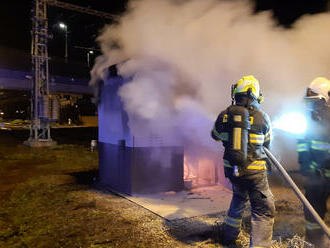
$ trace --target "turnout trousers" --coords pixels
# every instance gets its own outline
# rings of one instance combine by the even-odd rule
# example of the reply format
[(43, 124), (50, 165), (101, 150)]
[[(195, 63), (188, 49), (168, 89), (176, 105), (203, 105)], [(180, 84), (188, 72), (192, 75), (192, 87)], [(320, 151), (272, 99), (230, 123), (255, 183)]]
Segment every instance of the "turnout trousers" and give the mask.
[[(305, 185), (305, 196), (310, 203), (318, 214), (323, 220), (325, 216), (327, 211), (327, 199), (329, 198), (330, 188), (330, 179), (328, 179), (314, 175), (313, 174)], [(326, 245), (330, 243), (328, 239), (319, 225), (314, 219), (306, 207), (304, 207), (304, 213), (306, 222), (305, 225), (305, 229), (306, 241), (314, 244), (318, 248), (328, 247)]]
[(240, 232), (243, 213), (249, 200), (250, 201), (251, 209), (251, 224), (250, 247), (267, 248), (271, 246), (272, 235), (273, 233), (274, 216), (275, 210), (274, 199), (269, 187), (266, 172), (250, 175), (246, 175), (239, 177), (230, 176), (229, 178), (232, 184), (233, 191), (233, 195), (228, 214), (225, 221), (223, 239), (224, 244), (233, 242), (237, 239)]

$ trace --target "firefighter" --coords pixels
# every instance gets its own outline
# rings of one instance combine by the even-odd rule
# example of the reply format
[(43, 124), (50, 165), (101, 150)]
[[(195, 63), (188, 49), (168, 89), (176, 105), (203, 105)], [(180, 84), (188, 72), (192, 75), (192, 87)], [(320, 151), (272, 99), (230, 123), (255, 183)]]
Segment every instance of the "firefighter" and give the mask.
[(242, 77), (236, 84), (232, 86), (232, 105), (220, 113), (214, 125), (211, 135), (216, 141), (221, 141), (225, 149), (223, 158), (225, 175), (230, 180), (232, 185), (233, 195), (228, 213), (224, 224), (221, 241), (225, 245), (235, 244), (240, 232), (243, 212), (249, 200), (251, 208), (251, 224), (250, 247), (270, 247), (272, 238), (275, 208), (274, 203), (274, 199), (269, 187), (267, 176), (267, 158), (262, 148), (264, 146), (268, 148), (270, 144), (271, 136), (271, 125), (268, 115), (261, 110), (259, 105), (263, 100), (260, 90), (258, 81), (253, 75)]
[[(308, 120), (308, 128), (304, 138), (298, 140), (297, 150), (298, 152), (298, 159), (301, 171), (305, 178), (304, 182), (305, 196), (323, 220), (327, 211), (327, 200), (329, 196), (330, 188), (330, 103), (329, 99), (330, 89), (330, 82), (327, 78), (319, 77), (312, 81), (306, 92), (305, 100)], [(312, 243), (317, 247), (321, 248), (325, 247), (329, 247), (329, 240), (323, 233), (321, 228), (311, 215), (307, 208), (304, 209), (305, 221), (305, 236), (306, 240)]]

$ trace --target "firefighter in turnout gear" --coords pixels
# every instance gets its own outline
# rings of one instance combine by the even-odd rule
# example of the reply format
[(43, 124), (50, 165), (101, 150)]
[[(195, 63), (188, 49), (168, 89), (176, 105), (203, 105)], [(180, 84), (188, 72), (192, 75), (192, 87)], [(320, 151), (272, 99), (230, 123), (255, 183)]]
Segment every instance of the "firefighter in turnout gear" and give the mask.
[(275, 208), (274, 203), (274, 199), (268, 184), (267, 173), (267, 157), (262, 148), (264, 146), (268, 148), (271, 140), (271, 125), (268, 115), (261, 110), (259, 106), (263, 99), (260, 90), (258, 80), (253, 76), (245, 76), (232, 86), (232, 105), (220, 113), (214, 125), (211, 135), (216, 141), (221, 141), (225, 149), (223, 157), (225, 176), (230, 179), (232, 185), (233, 195), (230, 207), (225, 222), (221, 240), (224, 245), (234, 244), (238, 237), (240, 232), (243, 212), (249, 200), (251, 207), (251, 226), (250, 247), (270, 247), (272, 238)]
[[(330, 82), (327, 78), (319, 77), (314, 79), (307, 89), (306, 95), (304, 98), (307, 110), (308, 124), (308, 128), (304, 138), (298, 140), (297, 150), (298, 154), (298, 158), (302, 174), (306, 176), (305, 185), (305, 195), (307, 199), (318, 213), (323, 220), (328, 209), (326, 205), (330, 190), (330, 104), (329, 96), (330, 92)], [(305, 230), (306, 240), (312, 243), (319, 248), (330, 247), (328, 238), (323, 233), (321, 228), (306, 208), (304, 210), (306, 224), (305, 225)]]

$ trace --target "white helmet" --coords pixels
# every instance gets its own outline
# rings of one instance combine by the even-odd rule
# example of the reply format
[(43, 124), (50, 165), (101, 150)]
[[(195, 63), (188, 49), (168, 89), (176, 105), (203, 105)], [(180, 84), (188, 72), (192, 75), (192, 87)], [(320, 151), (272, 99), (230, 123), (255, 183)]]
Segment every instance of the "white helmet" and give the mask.
[(306, 97), (304, 98), (311, 99), (324, 99), (326, 103), (327, 102), (328, 102), (330, 95), (330, 81), (327, 79), (323, 77), (316, 77), (311, 83), (308, 89), (307, 88)]

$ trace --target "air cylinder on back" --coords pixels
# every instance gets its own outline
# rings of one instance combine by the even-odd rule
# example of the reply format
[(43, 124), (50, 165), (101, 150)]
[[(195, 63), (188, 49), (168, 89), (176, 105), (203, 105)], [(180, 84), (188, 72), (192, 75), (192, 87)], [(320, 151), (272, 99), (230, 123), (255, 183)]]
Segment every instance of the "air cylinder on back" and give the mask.
[(227, 116), (228, 114), (228, 126), (230, 130), (229, 135), (229, 147), (227, 147), (227, 152), (230, 164), (233, 166), (242, 167), (244, 166), (247, 160), (247, 155), (248, 135), (248, 131), (250, 128), (249, 113), (246, 107), (233, 105), (228, 108)]

